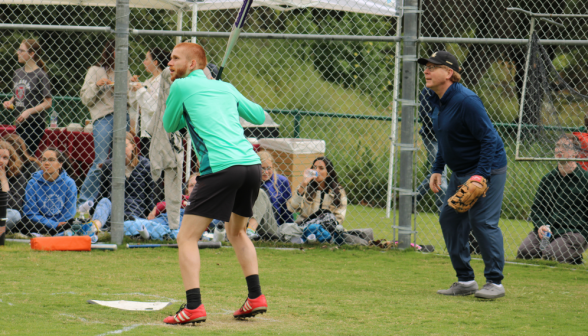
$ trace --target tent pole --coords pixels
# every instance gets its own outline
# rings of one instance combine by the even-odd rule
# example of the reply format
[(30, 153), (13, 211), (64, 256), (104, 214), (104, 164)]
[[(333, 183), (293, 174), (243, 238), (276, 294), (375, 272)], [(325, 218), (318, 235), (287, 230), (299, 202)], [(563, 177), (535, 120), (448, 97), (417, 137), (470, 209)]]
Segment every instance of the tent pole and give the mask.
[[(192, 7), (192, 31), (195, 32), (197, 31), (198, 10), (198, 4), (196, 3), (194, 3)], [(197, 36), (193, 36), (192, 41), (190, 42), (195, 43), (197, 42), (196, 37)]]
[[(186, 152), (187, 152), (186, 156), (185, 177), (185, 182), (188, 184), (191, 173), (192, 154), (192, 150), (191, 139), (189, 134), (186, 135), (187, 147)], [(195, 2), (192, 7), (192, 31), (195, 32), (197, 31), (197, 24), (198, 6)], [(191, 38), (191, 43), (197, 43), (196, 35)]]
[[(183, 23), (183, 10), (181, 7), (177, 12), (177, 31), (182, 31)], [(182, 36), (177, 36), (176, 39), (176, 44), (178, 44), (182, 42)]]

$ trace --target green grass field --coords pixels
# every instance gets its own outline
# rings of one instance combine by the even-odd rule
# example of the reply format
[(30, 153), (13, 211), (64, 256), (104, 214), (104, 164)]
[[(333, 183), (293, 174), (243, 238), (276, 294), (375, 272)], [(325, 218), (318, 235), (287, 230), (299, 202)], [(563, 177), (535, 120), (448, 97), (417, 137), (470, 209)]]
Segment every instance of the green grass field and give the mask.
[[(469, 297), (445, 297), (435, 294), (436, 290), (450, 285), (455, 279), (448, 257), (412, 252), (347, 249), (323, 249), (319, 246), (298, 250), (258, 249), (262, 287), (269, 303), (268, 313), (247, 321), (235, 321), (231, 315), (242, 303), (246, 294), (246, 286), (233, 250), (229, 248), (202, 251), (202, 293), (208, 316), (207, 322), (196, 326), (168, 326), (161, 323), (164, 317), (175, 312), (184, 298), (177, 258), (177, 249), (133, 250), (122, 248), (114, 252), (32, 252), (27, 245), (8, 242), (0, 251), (2, 289), (0, 293), (0, 335), (159, 335), (226, 334), (253, 335), (277, 334), (288, 335), (360, 335), (421, 334), (430, 335), (521, 334), (534, 335), (543, 334), (584, 335), (588, 333), (585, 313), (588, 308), (588, 273), (584, 270), (527, 266), (507, 264), (505, 269), (507, 297), (494, 301), (484, 301)], [(172, 301), (173, 306), (155, 312), (129, 312), (85, 303), (88, 299), (107, 300)], [(483, 271), (483, 262), (474, 260), (473, 267), (479, 276)]]

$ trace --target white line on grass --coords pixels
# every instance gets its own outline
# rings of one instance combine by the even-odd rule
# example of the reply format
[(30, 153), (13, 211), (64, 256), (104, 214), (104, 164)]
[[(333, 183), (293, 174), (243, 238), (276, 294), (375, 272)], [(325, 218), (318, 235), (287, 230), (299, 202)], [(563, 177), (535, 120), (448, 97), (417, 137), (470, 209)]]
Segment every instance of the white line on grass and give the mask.
[(91, 322), (84, 318), (69, 314), (61, 313), (59, 315), (68, 317), (80, 320), (81, 321), (86, 323), (103, 324), (104, 322), (97, 321)]
[(120, 334), (126, 331), (129, 331), (143, 325), (144, 324), (136, 324), (129, 326), (118, 330), (112, 331), (106, 333), (100, 334), (97, 336), (102, 336), (114, 334)]
[(158, 323), (146, 323), (144, 324), (134, 324), (130, 326), (125, 327), (121, 329), (112, 331), (97, 335), (98, 336), (103, 336), (115, 334), (120, 334), (124, 332), (129, 331), (141, 326), (154, 326), (165, 327), (169, 326), (164, 324)]

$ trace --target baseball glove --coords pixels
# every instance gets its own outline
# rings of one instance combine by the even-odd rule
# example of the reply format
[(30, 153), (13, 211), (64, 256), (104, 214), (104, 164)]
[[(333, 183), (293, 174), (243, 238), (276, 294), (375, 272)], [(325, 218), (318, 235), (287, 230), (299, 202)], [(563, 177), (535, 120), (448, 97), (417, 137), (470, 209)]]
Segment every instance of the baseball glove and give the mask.
[[(485, 197), (488, 189), (487, 184), (487, 180), (481, 176), (475, 175), (466, 181), (463, 185), (459, 186), (457, 191), (452, 197), (448, 199), (448, 205), (460, 213), (466, 212), (472, 208), (479, 198), (480, 196)], [(474, 182), (479, 182), (482, 186), (481, 188), (474, 184)]]

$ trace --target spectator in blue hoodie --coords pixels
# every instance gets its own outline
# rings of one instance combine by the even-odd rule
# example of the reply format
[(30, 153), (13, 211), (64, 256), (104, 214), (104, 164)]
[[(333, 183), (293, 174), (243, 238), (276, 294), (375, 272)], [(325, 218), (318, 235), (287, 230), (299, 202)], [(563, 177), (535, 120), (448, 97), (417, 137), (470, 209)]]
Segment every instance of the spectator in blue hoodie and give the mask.
[(64, 166), (67, 162), (65, 155), (55, 148), (48, 148), (43, 153), (41, 159), (41, 170), (33, 174), (31, 179), (26, 186), (23, 210), (24, 216), (20, 223), (16, 225), (17, 230), (24, 234), (35, 233), (55, 235), (70, 228), (68, 221), (74, 217), (76, 213), (76, 208), (77, 188), (73, 179), (69, 177)]
[[(502, 284), (504, 263), (503, 235), (499, 226), (500, 214), (506, 180), (507, 158), (502, 140), (493, 126), (481, 100), (476, 94), (459, 83), (461, 79), (459, 63), (455, 56), (445, 51), (437, 51), (429, 59), (421, 58), (417, 62), (425, 66), (424, 73), (427, 87), (435, 92), (438, 107), (434, 110), (432, 118), (435, 135), (438, 141), (438, 151), (433, 168), (429, 187), (436, 193), (441, 191), (443, 169), (448, 166), (453, 172), (449, 182), (439, 220), (448, 252), (458, 279), (448, 290), (438, 290), (439, 295), (474, 295), (479, 298), (494, 299), (505, 296), (505, 290)], [(480, 182), (486, 180), (488, 188), (484, 196), (479, 198), (476, 203), (469, 211), (460, 214), (447, 205), (447, 199), (455, 194), (460, 185), (468, 181), (472, 181), (472, 187), (482, 188)], [(486, 284), (480, 290), (474, 278), (474, 272), (470, 264), (470, 251), (468, 247), (469, 230), (472, 229), (480, 248), (485, 265)]]
[[(139, 149), (136, 144), (134, 137), (131, 133), (127, 132), (125, 143), (125, 189), (124, 210), (125, 220), (132, 220), (138, 218), (146, 218), (149, 212), (155, 205), (153, 194), (154, 182), (152, 178), (149, 160), (139, 155)], [(93, 223), (99, 231), (106, 223), (111, 213), (112, 206), (111, 203), (112, 173), (112, 162), (109, 158), (100, 166), (102, 171), (100, 188), (97, 199), (99, 200), (93, 210)]]
[(275, 172), (274, 167), (275, 164), (273, 156), (268, 151), (259, 151), (258, 155), (261, 161), (262, 177), (262, 189), (265, 190), (269, 197), (274, 209), (274, 215), (278, 225), (285, 223), (290, 223), (294, 222), (292, 214), (287, 207), (287, 201), (292, 197), (290, 183), (288, 178)]

